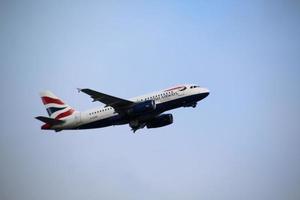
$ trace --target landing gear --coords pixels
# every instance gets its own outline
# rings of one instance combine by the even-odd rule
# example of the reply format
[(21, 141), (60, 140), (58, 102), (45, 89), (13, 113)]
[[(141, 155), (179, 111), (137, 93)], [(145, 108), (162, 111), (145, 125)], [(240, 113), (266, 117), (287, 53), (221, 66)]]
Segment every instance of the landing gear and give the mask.
[(133, 128), (130, 130), (133, 131), (134, 134), (139, 128)]
[(130, 121), (129, 124), (129, 126), (133, 129), (131, 129), (133, 132), (134, 133), (139, 129), (141, 129), (145, 127), (146, 125), (146, 123), (141, 123), (137, 120), (132, 120), (134, 121)]
[(197, 104), (197, 102), (192, 102), (194, 103), (189, 103), (184, 105), (184, 107), (191, 107), (196, 108)]
[(133, 129), (131, 129), (133, 132), (134, 134), (137, 130), (141, 129), (145, 127), (145, 125), (141, 125), (143, 126), (134, 127), (130, 127)]

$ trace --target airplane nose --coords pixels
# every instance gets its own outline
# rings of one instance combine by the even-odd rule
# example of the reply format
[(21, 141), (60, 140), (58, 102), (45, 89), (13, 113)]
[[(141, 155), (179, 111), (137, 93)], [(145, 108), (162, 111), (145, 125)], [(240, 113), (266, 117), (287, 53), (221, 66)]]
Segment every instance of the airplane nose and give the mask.
[(201, 100), (207, 97), (210, 93), (210, 91), (206, 88), (199, 88), (199, 94), (198, 92), (200, 99), (198, 100)]
[(202, 88), (202, 91), (200, 92), (205, 93), (209, 94), (211, 92), (206, 88)]
[(203, 88), (201, 92), (202, 94), (202, 96), (203, 94), (205, 99), (210, 93), (210, 92), (207, 88)]

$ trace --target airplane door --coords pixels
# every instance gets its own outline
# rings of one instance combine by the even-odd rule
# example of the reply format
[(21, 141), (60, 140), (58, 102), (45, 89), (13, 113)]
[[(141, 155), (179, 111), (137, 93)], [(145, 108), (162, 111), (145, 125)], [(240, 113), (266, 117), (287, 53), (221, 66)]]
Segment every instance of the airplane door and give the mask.
[(184, 91), (178, 91), (178, 95), (181, 96), (183, 96), (184, 95)]
[(181, 88), (180, 88), (177, 93), (178, 93), (179, 96), (181, 96), (185, 95), (186, 87), (185, 86)]

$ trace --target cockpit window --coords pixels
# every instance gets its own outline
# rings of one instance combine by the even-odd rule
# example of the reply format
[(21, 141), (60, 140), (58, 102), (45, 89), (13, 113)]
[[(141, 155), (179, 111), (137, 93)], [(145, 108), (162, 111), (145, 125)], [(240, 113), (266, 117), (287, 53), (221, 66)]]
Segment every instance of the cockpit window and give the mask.
[(199, 86), (190, 86), (190, 89), (201, 87)]

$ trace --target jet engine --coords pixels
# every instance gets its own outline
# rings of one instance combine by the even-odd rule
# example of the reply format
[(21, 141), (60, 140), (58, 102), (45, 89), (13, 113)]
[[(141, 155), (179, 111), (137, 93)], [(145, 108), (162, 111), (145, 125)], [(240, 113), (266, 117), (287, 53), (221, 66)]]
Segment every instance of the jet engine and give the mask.
[(127, 110), (127, 113), (130, 115), (137, 115), (145, 113), (152, 111), (156, 109), (156, 105), (154, 100), (149, 100), (141, 102), (135, 104)]
[(172, 114), (163, 114), (159, 116), (158, 116), (155, 118), (147, 122), (146, 125), (147, 128), (157, 128), (169, 125), (173, 123), (173, 118)]

